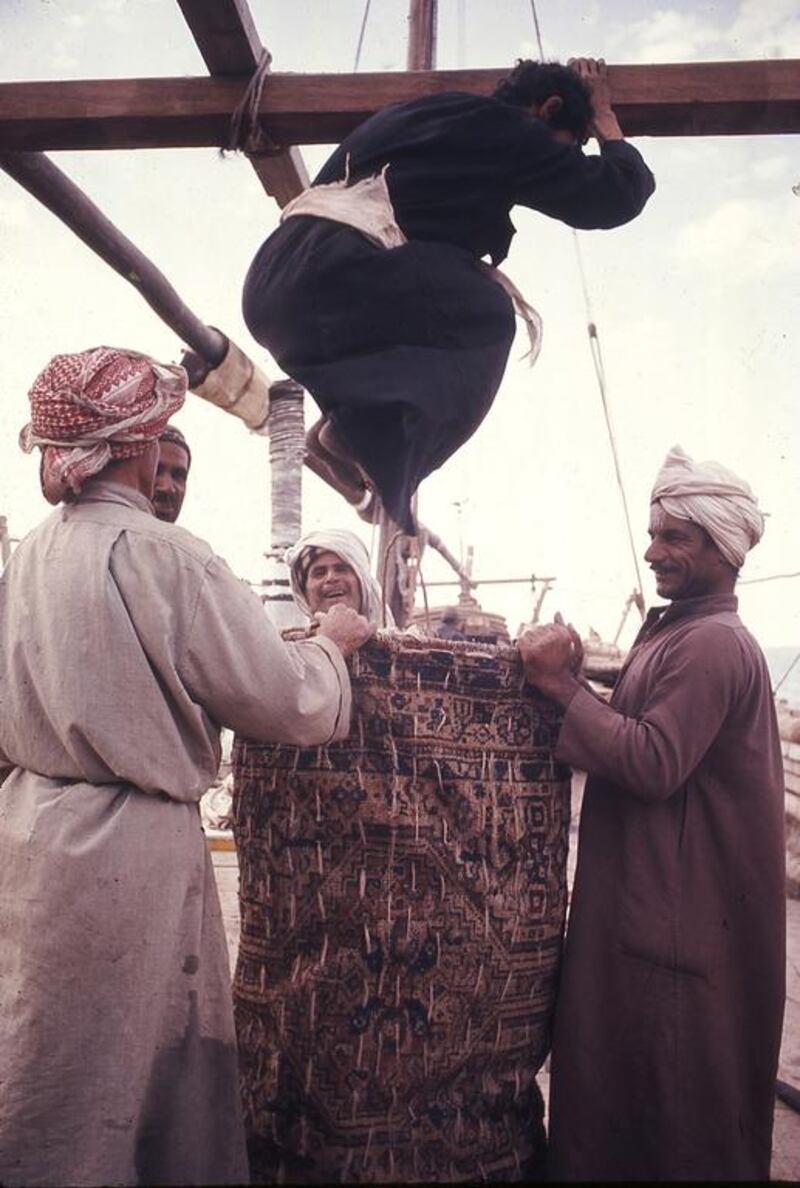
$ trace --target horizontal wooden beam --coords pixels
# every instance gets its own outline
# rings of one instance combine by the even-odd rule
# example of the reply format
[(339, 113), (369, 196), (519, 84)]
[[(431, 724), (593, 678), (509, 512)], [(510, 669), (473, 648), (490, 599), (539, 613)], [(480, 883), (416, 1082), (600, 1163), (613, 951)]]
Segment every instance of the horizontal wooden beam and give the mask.
[[(242, 78), (209, 77), (9, 83), (0, 84), (0, 150), (62, 150), (221, 146), (228, 142), (230, 118), (247, 85)], [(800, 60), (788, 60), (613, 66), (608, 68), (614, 106), (626, 136), (756, 135), (800, 132)], [(264, 88), (260, 110), (261, 122), (275, 145), (336, 143), (382, 105), (453, 89), (488, 94), (507, 72), (499, 69), (368, 74), (271, 74)]]
[[(264, 50), (246, 0), (177, 0), (210, 74), (219, 77), (252, 76), (262, 57)], [(310, 183), (300, 151), (291, 145), (277, 153), (266, 156), (247, 155), (266, 193), (275, 199), (281, 207), (298, 194)]]

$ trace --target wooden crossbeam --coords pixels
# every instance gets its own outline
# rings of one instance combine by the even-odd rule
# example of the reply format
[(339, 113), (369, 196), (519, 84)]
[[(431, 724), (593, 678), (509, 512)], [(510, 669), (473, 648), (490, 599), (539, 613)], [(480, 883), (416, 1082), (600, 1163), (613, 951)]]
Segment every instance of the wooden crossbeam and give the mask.
[[(264, 50), (246, 0), (177, 0), (209, 72), (212, 76), (250, 78), (258, 64)], [(266, 192), (282, 207), (310, 183), (302, 156), (296, 147), (288, 146), (271, 156), (250, 155), (249, 159)]]
[[(0, 83), (0, 150), (61, 150), (212, 146), (226, 145), (231, 115), (245, 89), (240, 77)], [(614, 66), (608, 68), (614, 106), (625, 134), (632, 136), (756, 135), (800, 132), (800, 60), (785, 60)], [(365, 74), (271, 74), (264, 89), (260, 111), (263, 125), (277, 145), (335, 143), (382, 105), (452, 88), (487, 94), (507, 72), (501, 69)]]

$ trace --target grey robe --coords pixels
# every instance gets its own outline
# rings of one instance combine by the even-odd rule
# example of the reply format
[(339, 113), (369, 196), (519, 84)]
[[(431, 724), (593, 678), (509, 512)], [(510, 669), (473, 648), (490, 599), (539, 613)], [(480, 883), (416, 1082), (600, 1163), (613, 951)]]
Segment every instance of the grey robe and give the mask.
[(774, 1093), (781, 1034), (785, 978), (785, 868), (782, 765), (770, 680), (762, 653), (739, 619), (733, 595), (690, 599), (649, 614), (608, 706), (582, 689), (568, 705), (556, 757), (589, 772), (581, 816), (576, 878), (556, 1013), (551, 1082), (551, 1177), (564, 1180), (765, 1179), (769, 1174)]
[(218, 774), (220, 724), (250, 738), (307, 746), (344, 737), (349, 729), (350, 682), (339, 649), (323, 639), (284, 645), (257, 599), (203, 543), (182, 529), (157, 521), (146, 498), (121, 485), (93, 482), (76, 504), (58, 509), (19, 546), (0, 580), (0, 749), (15, 766), (0, 790), (0, 1183), (11, 1185), (189, 1184), (238, 1183), (247, 1180), (226, 945), (215, 884), (196, 803)]

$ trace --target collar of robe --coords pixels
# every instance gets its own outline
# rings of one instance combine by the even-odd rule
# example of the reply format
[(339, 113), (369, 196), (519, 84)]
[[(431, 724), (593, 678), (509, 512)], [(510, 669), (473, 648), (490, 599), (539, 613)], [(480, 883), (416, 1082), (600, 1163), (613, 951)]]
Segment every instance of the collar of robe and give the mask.
[(653, 607), (648, 611), (643, 625), (635, 642), (650, 636), (663, 627), (683, 618), (704, 616), (724, 612), (737, 612), (738, 600), (734, 593), (709, 595), (677, 600), (666, 605)]
[(127, 484), (94, 479), (86, 482), (81, 491), (71, 505), (82, 504), (90, 502), (108, 502), (138, 509), (150, 514), (154, 514), (152, 503), (145, 495)]

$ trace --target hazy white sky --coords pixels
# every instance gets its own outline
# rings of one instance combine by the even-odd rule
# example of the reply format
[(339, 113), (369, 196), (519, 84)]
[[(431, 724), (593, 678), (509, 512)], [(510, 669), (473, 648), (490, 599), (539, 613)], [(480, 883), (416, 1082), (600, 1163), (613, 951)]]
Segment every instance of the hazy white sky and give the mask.
[[(645, 549), (649, 487), (667, 449), (677, 441), (696, 458), (716, 457), (749, 479), (769, 517), (765, 538), (747, 561), (744, 580), (800, 570), (800, 417), (797, 412), (800, 200), (791, 189), (800, 179), (797, 136), (638, 140), (659, 187), (642, 216), (627, 228), (579, 236), (594, 319), (600, 329), (612, 412), (639, 555)], [(534, 369), (518, 361), (526, 346), (520, 329), (503, 386), (488, 418), (470, 442), (420, 489), (420, 517), (457, 552), (473, 544), (476, 577), (557, 576), (544, 613), (560, 609), (580, 627), (613, 636), (635, 576), (586, 333), (587, 319), (571, 230), (519, 208), (513, 215), (518, 231), (505, 269), (544, 317), (544, 348)], [(105, 343), (131, 346), (176, 361), (182, 345), (125, 283), (5, 175), (0, 174), (0, 386), (0, 510), (19, 537), (47, 513), (32, 460), (17, 450), (17, 433), (27, 417), (27, 389), (52, 354)], [(226, 331), (274, 377), (280, 373), (243, 328), (240, 289), (250, 259), (278, 218), (246, 161), (207, 150), (57, 154), (56, 161), (161, 268), (198, 316)], [(800, 18), (795, 0), (732, 0), (654, 4), (624, 0), (539, 0), (537, 6), (547, 57), (604, 56), (610, 63), (800, 57)], [(204, 66), (173, 0), (0, 0), (0, 80), (202, 74)], [(269, 541), (267, 444), (233, 419), (191, 397), (176, 420), (190, 439), (194, 459), (182, 524), (209, 540), (239, 574), (256, 581), (265, 574), (262, 554)], [(250, 0), (254, 18), (278, 70), (352, 70), (365, 0)], [(438, 66), (500, 67), (537, 53), (529, 0), (440, 0)], [(740, 586), (741, 613), (763, 644), (800, 644), (800, 579)], [(405, 67), (406, 0), (373, 0), (359, 68), (382, 71)], [(305, 529), (332, 524), (353, 528), (370, 544), (370, 530), (314, 476), (304, 473)], [(524, 585), (479, 589), (482, 604), (507, 616), (512, 631), (531, 613), (531, 593)], [(431, 581), (450, 575), (445, 564), (429, 550), (422, 570)], [(330, 149), (322, 147), (303, 152), (312, 175)], [(646, 597), (655, 596), (648, 569), (642, 564)], [(621, 642), (631, 641), (633, 618)], [(307, 420), (317, 417), (309, 398)]]

